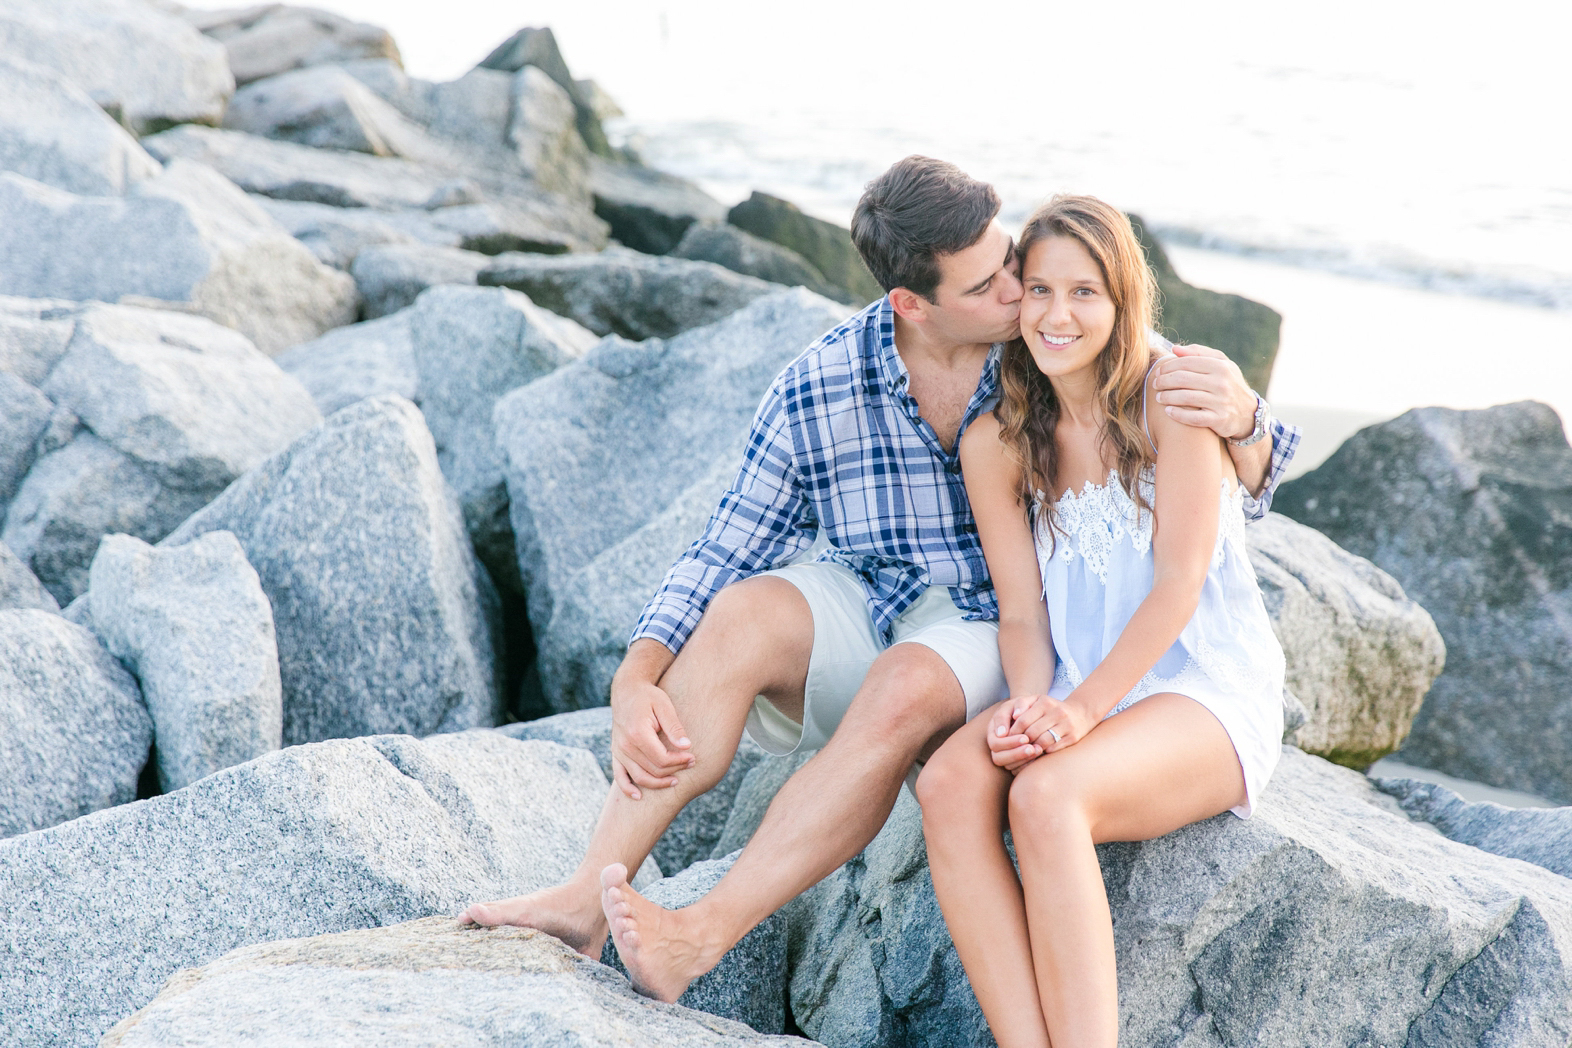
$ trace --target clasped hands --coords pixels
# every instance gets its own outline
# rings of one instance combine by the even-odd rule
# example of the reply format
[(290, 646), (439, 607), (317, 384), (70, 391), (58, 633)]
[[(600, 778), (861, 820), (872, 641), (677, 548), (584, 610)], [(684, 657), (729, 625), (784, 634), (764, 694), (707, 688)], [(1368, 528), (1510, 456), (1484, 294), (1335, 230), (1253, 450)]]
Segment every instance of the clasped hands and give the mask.
[(1000, 703), (994, 708), (986, 736), (991, 757), (995, 765), (1014, 774), (1041, 755), (1066, 748), (1081, 740), (1098, 723), (1080, 704), (1040, 694), (1017, 696)]
[(642, 799), (642, 789), (664, 789), (678, 785), (677, 772), (691, 769), (697, 762), (685, 730), (667, 693), (655, 684), (639, 682), (622, 686), (614, 685), (611, 705), (613, 710), (612, 753), (613, 774), (617, 786), (632, 800)]

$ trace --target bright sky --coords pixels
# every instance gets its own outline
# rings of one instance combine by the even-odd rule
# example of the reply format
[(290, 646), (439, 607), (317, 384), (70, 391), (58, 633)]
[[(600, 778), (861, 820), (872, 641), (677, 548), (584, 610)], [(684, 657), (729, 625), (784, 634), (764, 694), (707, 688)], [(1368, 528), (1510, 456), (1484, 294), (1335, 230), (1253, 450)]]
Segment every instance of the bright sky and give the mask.
[[(538, 0), (527, 4), (474, 0), (311, 0), (315, 5), (386, 27), (396, 36), (410, 73), (435, 80), (456, 78), (522, 25), (551, 26), (575, 75), (594, 77), (640, 118), (697, 117), (768, 105), (835, 103), (875, 112), (894, 107), (923, 106), (938, 119), (1019, 115), (1036, 106), (1097, 103), (1112, 91), (1148, 107), (1154, 120), (1176, 99), (1205, 102), (1205, 68), (1220, 63), (1341, 70), (1348, 77), (1387, 80), (1466, 98), (1472, 85), (1520, 82), (1526, 108), (1562, 109), (1566, 100), (1563, 44), (1572, 34), (1572, 5), (1534, 0), (1504, 0), (1485, 6), (1391, 0), (1331, 0), (1291, 7), (1248, 0), (1205, 0), (1182, 4), (1161, 0), (1093, 5), (1053, 2), (988, 6), (919, 0), (893, 5), (844, 0), (798, 0), (790, 9), (724, 0)], [(1514, 113), (1496, 113), (1458, 131), (1464, 152), (1470, 135), (1491, 133), (1490, 121), (1513, 125)]]

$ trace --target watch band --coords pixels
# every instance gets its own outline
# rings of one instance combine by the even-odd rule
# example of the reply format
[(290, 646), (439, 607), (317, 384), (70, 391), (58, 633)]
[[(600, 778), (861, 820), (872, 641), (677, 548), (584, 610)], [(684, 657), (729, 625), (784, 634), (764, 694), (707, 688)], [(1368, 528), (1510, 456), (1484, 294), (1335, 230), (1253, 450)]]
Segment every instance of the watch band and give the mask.
[(1256, 408), (1254, 414), (1254, 427), (1252, 431), (1247, 437), (1240, 439), (1229, 438), (1228, 442), (1234, 447), (1248, 447), (1260, 441), (1266, 434), (1268, 430), (1270, 415), (1268, 403), (1257, 392), (1256, 397)]

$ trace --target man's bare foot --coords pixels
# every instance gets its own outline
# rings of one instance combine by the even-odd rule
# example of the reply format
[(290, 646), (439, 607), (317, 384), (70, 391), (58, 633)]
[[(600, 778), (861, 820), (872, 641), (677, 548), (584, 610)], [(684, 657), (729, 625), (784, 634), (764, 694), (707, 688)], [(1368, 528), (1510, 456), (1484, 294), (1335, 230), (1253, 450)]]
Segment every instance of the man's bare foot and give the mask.
[(601, 873), (601, 903), (614, 943), (635, 988), (640, 994), (671, 1003), (676, 1001), (694, 979), (712, 969), (726, 950), (706, 934), (684, 910), (670, 911), (647, 900), (629, 885), (627, 868), (620, 863), (608, 866)]
[(606, 920), (595, 895), (569, 883), (522, 896), (494, 902), (472, 904), (458, 916), (458, 920), (486, 927), (509, 925), (537, 929), (558, 938), (575, 950), (598, 961), (607, 936)]

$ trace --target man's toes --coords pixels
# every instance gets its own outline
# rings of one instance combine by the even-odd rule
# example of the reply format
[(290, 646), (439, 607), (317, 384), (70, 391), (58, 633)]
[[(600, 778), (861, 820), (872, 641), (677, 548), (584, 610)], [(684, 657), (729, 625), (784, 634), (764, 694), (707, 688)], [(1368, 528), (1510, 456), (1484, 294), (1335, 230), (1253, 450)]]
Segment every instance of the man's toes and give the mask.
[(614, 863), (604, 868), (601, 873), (601, 884), (604, 889), (618, 888), (627, 883), (628, 872), (626, 866), (621, 863)]

